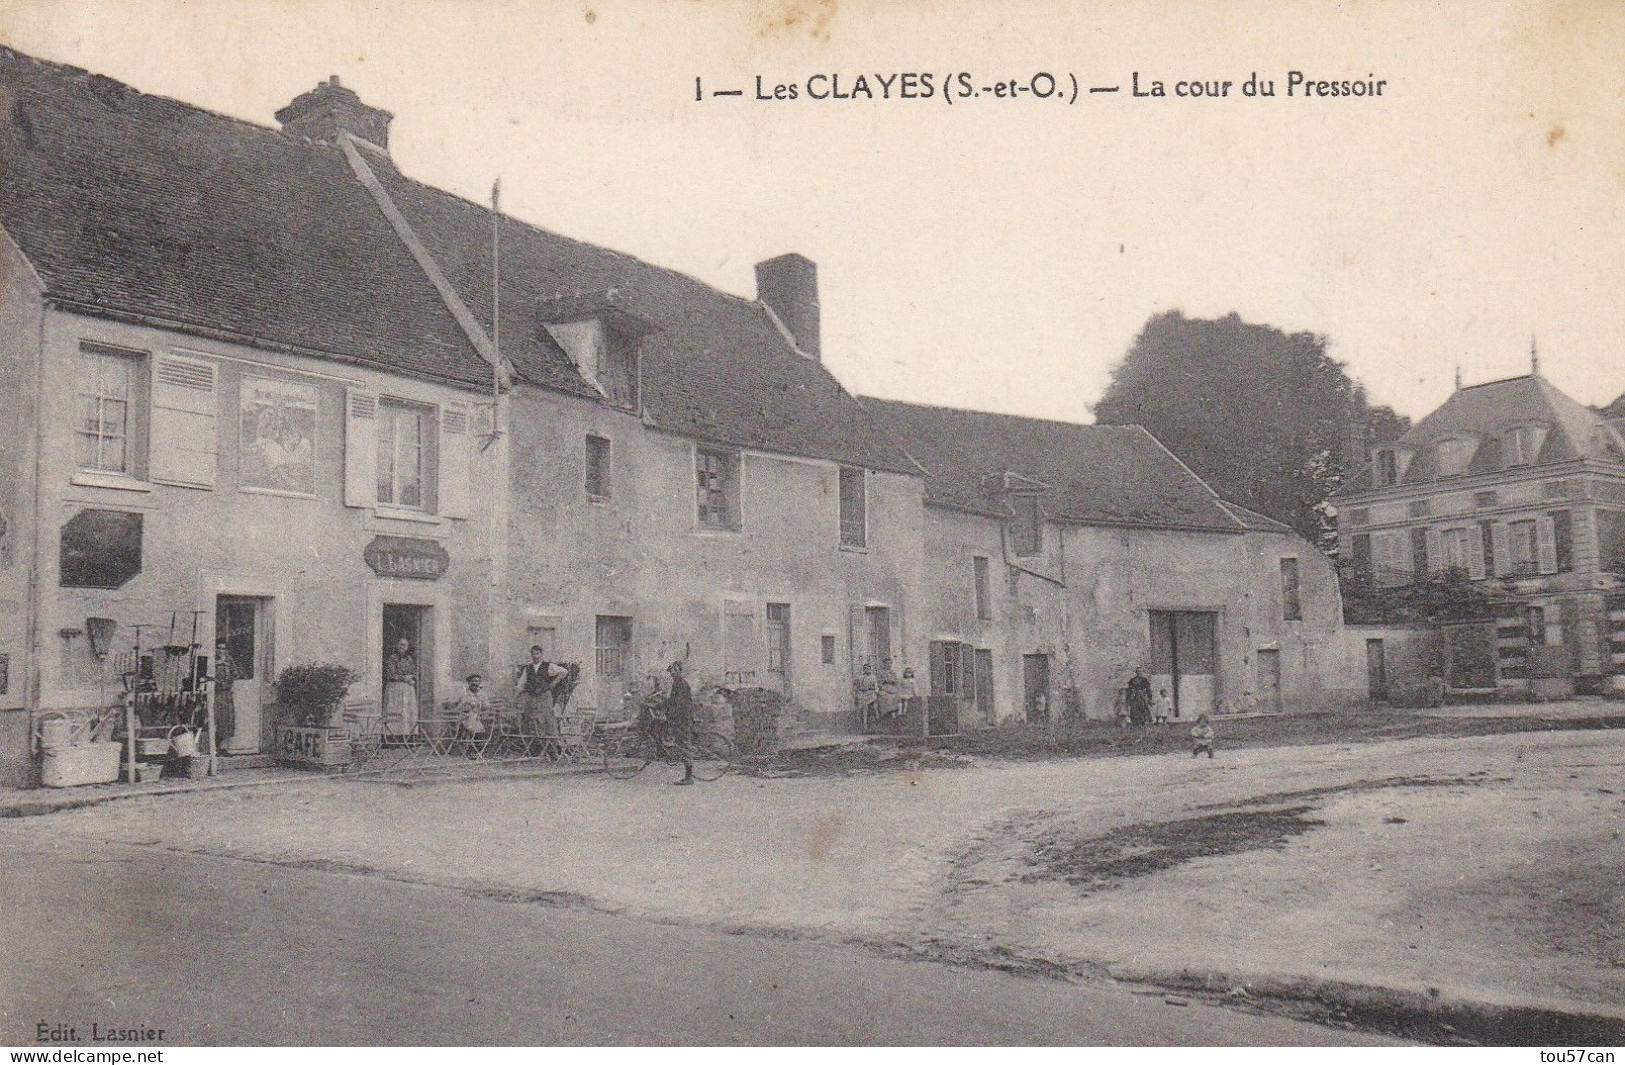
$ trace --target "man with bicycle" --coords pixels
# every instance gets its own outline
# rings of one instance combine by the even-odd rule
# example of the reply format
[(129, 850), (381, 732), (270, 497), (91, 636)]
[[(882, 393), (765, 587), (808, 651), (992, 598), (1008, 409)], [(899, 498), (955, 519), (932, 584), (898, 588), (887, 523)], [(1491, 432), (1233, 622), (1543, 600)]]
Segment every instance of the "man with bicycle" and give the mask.
[(640, 734), (655, 750), (669, 750), (681, 757), (685, 770), (684, 777), (674, 784), (689, 785), (694, 783), (692, 758), (694, 705), (692, 691), (683, 675), (681, 661), (673, 661), (668, 668), (671, 679), (669, 692), (661, 699), (657, 690), (644, 697), (637, 727)]

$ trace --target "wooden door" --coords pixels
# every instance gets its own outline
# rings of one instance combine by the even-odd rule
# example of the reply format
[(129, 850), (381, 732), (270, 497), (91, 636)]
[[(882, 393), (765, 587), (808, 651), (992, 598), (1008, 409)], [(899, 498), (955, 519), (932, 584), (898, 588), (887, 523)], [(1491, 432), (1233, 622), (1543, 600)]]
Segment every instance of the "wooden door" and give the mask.
[(1023, 655), (1024, 699), (1027, 720), (1029, 724), (1046, 724), (1050, 719), (1049, 664), (1048, 655), (1039, 653)]
[(253, 754), (269, 748), (274, 722), (265, 709), (272, 700), (273, 667), (268, 629), (266, 600), (252, 597), (218, 596), (216, 613), (216, 635), (227, 640), (227, 652), (231, 657), (236, 679), (232, 692), (235, 724), (230, 735), (221, 737), (223, 754)]
[(1366, 652), (1369, 700), (1376, 702), (1385, 702), (1388, 698), (1388, 688), (1386, 672), (1384, 641), (1379, 638), (1366, 640)]
[(1268, 712), (1280, 712), (1283, 708), (1281, 689), (1281, 674), (1280, 651), (1271, 649), (1256, 651), (1256, 661), (1259, 709)]

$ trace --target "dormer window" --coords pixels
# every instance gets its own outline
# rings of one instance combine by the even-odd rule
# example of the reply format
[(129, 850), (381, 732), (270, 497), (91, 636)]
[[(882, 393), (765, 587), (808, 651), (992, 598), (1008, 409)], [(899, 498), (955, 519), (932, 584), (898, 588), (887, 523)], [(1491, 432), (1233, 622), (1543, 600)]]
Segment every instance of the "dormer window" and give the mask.
[(639, 351), (643, 338), (656, 330), (654, 324), (623, 308), (616, 290), (607, 292), (556, 298), (545, 302), (541, 308), (542, 321), (548, 332), (570, 358), (579, 372), (595, 385), (609, 404), (630, 411), (639, 411), (641, 371)]
[(1528, 424), (1514, 427), (1506, 431), (1503, 437), (1503, 454), (1504, 464), (1508, 467), (1530, 465), (1536, 462), (1546, 437), (1546, 427), (1538, 424)]
[(1477, 447), (1477, 441), (1468, 437), (1453, 437), (1439, 440), (1435, 446), (1435, 462), (1437, 475), (1441, 477), (1459, 476), (1465, 473)]

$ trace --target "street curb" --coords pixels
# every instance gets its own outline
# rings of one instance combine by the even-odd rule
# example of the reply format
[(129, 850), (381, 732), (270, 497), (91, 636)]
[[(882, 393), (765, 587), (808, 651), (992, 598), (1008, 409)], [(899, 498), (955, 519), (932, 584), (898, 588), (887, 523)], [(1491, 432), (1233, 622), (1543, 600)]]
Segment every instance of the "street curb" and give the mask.
[(565, 769), (551, 769), (543, 773), (495, 772), (463, 777), (447, 777), (391, 780), (368, 774), (343, 774), (311, 772), (279, 777), (236, 781), (219, 779), (202, 785), (188, 783), (152, 789), (88, 795), (54, 795), (47, 793), (46, 797), (22, 799), (0, 806), (0, 820), (34, 817), (109, 804), (120, 800), (188, 795), (289, 784), (344, 780), (407, 788), (542, 777), (582, 775), (600, 771), (594, 767), (584, 765)]
[(195, 794), (328, 779), (325, 775), (302, 775), (239, 781), (226, 781), (204, 785), (179, 785), (146, 790), (90, 795), (67, 795), (37, 799), (23, 799), (0, 807), (0, 819), (15, 819), (39, 816), (107, 804), (117, 801), (136, 798), (164, 797), (185, 794)]
[(1246, 977), (1221, 972), (1182, 970), (1166, 971), (1111, 968), (1113, 978), (1189, 994), (1209, 1001), (1270, 1006), (1368, 1030), (1382, 1030), (1437, 1044), (1473, 1044), (1493, 1046), (1625, 1045), (1625, 1013), (1602, 1013), (1547, 1004), (1502, 1004), (1447, 997), (1433, 987), (1425, 993), (1406, 989), (1308, 977)]

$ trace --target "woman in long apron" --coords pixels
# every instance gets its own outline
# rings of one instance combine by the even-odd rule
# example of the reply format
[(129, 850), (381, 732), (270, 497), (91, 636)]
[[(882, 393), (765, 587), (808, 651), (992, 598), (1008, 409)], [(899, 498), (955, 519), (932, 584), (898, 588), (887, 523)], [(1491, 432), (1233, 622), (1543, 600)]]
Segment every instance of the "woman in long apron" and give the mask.
[(386, 658), (383, 713), (383, 722), (386, 733), (393, 735), (412, 735), (416, 730), (419, 712), (418, 690), (418, 665), (409, 640), (402, 638), (397, 643), (395, 651)]

